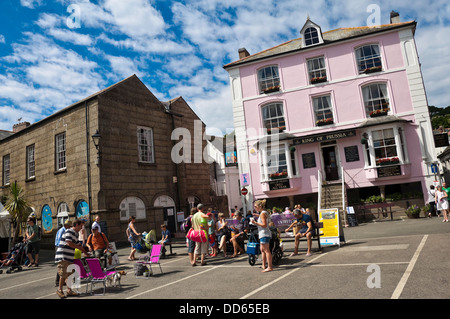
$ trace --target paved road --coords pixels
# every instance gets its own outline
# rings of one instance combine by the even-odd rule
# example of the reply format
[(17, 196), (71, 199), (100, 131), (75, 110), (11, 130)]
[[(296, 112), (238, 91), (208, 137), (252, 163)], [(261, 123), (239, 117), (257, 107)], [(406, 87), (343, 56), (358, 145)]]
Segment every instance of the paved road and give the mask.
[[(169, 299), (174, 307), (170, 311), (182, 312), (186, 299), (193, 305), (204, 305), (206, 300), (220, 300), (220, 307), (215, 312), (232, 312), (232, 308), (224, 309), (224, 303), (254, 304), (272, 300), (311, 299), (449, 299), (448, 277), (450, 262), (450, 223), (442, 223), (441, 218), (421, 219), (414, 220), (385, 221), (365, 224), (344, 229), (345, 243), (338, 247), (326, 247), (321, 251), (316, 251), (316, 243), (313, 244), (313, 256), (305, 257), (305, 242), (301, 243), (299, 256), (287, 257), (293, 250), (293, 239), (284, 239), (285, 256), (273, 272), (261, 274), (260, 261), (254, 266), (249, 265), (247, 255), (231, 259), (220, 257), (208, 258), (208, 265), (193, 267), (189, 264), (186, 247), (180, 246), (174, 248), (175, 254), (161, 261), (162, 275), (156, 266), (154, 276), (147, 279), (136, 278), (133, 273), (133, 263), (126, 260), (129, 252), (128, 248), (119, 249), (120, 268), (129, 272), (122, 280), (122, 288), (108, 287), (105, 296), (83, 295), (76, 300), (103, 299)], [(17, 273), (0, 275), (0, 299), (59, 299), (55, 292), (55, 280), (56, 268), (52, 262), (53, 252), (43, 251), (41, 266), (37, 269), (27, 269)], [(86, 291), (84, 285), (80, 291)]]

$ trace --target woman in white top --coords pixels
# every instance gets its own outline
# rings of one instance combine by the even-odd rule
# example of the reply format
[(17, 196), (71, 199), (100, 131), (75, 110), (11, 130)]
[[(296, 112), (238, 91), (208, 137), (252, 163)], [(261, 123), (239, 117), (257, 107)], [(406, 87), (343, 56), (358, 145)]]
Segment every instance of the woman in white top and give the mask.
[(269, 226), (269, 216), (268, 212), (264, 210), (266, 200), (256, 200), (254, 207), (258, 214), (259, 212), (259, 217), (257, 221), (252, 220), (252, 223), (258, 227), (258, 232), (262, 257), (262, 264), (263, 272), (269, 272), (273, 270), (272, 265), (272, 254), (270, 250), (270, 240), (272, 235)]
[(439, 210), (443, 212), (444, 218), (443, 222), (448, 222), (448, 208), (449, 210), (448, 196), (446, 192), (442, 190), (442, 186), (437, 186), (437, 189), (435, 193), (435, 201), (437, 206), (437, 210)]

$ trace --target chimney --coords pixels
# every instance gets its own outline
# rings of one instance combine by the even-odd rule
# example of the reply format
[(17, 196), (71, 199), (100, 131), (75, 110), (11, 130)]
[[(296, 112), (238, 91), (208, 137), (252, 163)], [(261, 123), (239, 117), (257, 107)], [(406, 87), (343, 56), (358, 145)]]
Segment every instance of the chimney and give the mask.
[(239, 54), (239, 59), (241, 59), (249, 56), (250, 55), (248, 51), (244, 48), (241, 48), (238, 50)]
[(399, 23), (401, 22), (400, 20), (400, 16), (398, 12), (392, 11), (391, 10), (390, 17), (390, 22), (391, 24), (395, 23)]
[(28, 122), (20, 122), (22, 123), (14, 124), (13, 127), (13, 133), (16, 133), (30, 126), (30, 123)]

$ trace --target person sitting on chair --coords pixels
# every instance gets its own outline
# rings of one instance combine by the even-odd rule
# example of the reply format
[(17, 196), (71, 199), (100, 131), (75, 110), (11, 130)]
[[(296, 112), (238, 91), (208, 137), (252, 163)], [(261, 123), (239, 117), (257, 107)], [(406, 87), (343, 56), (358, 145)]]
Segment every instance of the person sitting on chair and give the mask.
[(165, 224), (162, 224), (161, 226), (162, 236), (161, 240), (158, 243), (162, 245), (162, 252), (164, 256), (166, 251), (165, 246), (166, 244), (170, 244), (170, 236), (171, 236), (170, 232)]
[[(109, 264), (112, 264), (112, 255), (109, 249), (108, 250), (109, 242), (106, 237), (105, 234), (99, 231), (99, 227), (97, 225), (93, 225), (92, 232), (89, 236), (86, 245), (88, 247), (89, 251), (94, 253), (95, 258), (100, 258), (104, 256), (106, 254), (108, 261)], [(106, 265), (106, 260), (105, 263)]]

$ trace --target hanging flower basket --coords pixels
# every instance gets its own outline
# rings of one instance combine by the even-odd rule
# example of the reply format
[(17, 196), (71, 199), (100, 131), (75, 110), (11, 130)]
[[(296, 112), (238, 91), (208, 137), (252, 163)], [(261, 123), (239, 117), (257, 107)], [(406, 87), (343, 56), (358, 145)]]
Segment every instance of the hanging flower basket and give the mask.
[(375, 67), (366, 68), (363, 72), (364, 74), (368, 74), (382, 71), (382, 67), (380, 66), (373, 66)]
[(333, 119), (331, 118), (327, 118), (329, 119), (324, 119), (316, 121), (316, 125), (319, 126), (329, 125), (334, 123)]
[(327, 76), (322, 76), (324, 77), (316, 77), (311, 79), (310, 82), (311, 84), (315, 84), (325, 82), (327, 82)]
[(263, 92), (267, 94), (268, 93), (276, 92), (280, 90), (280, 86), (278, 85), (276, 86), (272, 86), (265, 89), (263, 89)]

